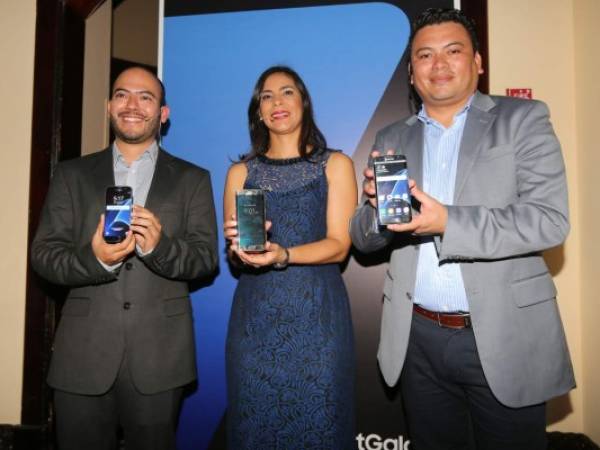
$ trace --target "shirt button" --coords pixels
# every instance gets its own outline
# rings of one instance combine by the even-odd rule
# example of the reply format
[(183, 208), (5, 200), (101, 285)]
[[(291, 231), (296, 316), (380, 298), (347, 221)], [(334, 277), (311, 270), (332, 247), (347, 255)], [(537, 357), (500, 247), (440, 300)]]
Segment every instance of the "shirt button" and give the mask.
[(133, 268), (133, 264), (131, 262), (127, 262), (125, 265), (125, 269), (127, 270), (131, 270)]
[(125, 310), (129, 310), (131, 307), (131, 303), (129, 302), (124, 302), (123, 305), (123, 309)]

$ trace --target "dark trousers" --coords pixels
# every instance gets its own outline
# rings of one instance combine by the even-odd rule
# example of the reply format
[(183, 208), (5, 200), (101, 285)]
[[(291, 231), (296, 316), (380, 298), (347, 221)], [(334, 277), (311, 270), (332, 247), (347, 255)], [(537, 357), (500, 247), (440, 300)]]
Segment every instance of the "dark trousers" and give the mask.
[(112, 388), (106, 394), (93, 396), (75, 394), (59, 390), (54, 392), (54, 400), (56, 415), (56, 430), (59, 450), (115, 450), (117, 446), (117, 427), (122, 426), (126, 450), (175, 450), (175, 429), (182, 396), (183, 388), (178, 388), (150, 395), (141, 394), (133, 384), (125, 361)]
[(503, 405), (495, 398), (486, 381), (478, 354), (472, 328), (466, 328), (458, 330), (440, 327), (435, 323), (417, 314), (413, 314), (408, 350), (401, 378), (402, 393), (407, 418), (412, 450), (458, 450), (474, 448), (481, 450), (541, 450), (547, 447), (545, 431), (545, 403), (521, 408), (511, 408)]

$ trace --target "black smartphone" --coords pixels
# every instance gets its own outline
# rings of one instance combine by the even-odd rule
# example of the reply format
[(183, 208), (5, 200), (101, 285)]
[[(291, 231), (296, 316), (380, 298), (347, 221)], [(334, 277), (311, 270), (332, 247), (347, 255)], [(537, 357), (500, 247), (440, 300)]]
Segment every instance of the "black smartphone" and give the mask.
[(238, 245), (241, 250), (248, 252), (261, 252), (265, 251), (266, 240), (265, 219), (265, 198), (263, 190), (257, 189), (245, 189), (236, 191), (236, 212), (238, 227)]
[(104, 224), (103, 237), (106, 242), (111, 244), (120, 242), (124, 240), (127, 232), (130, 228), (131, 222), (131, 212), (133, 204), (132, 188), (128, 186), (113, 186), (107, 188), (106, 193), (105, 220)]
[(412, 220), (410, 192), (408, 185), (408, 174), (406, 156), (399, 154), (394, 155), (386, 155), (373, 158), (373, 168), (375, 177), (378, 223), (383, 226), (388, 224), (407, 223)]

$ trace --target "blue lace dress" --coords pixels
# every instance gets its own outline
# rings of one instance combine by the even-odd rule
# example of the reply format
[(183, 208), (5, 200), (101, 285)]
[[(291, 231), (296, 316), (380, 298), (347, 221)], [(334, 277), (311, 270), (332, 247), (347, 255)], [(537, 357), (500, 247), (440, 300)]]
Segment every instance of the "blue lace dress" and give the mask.
[[(354, 437), (355, 368), (353, 332), (347, 293), (337, 264), (319, 265), (292, 265), (284, 270), (264, 269), (242, 273), (235, 293), (228, 330), (226, 354), (228, 393), (227, 433), (230, 450), (268, 450), (347, 449), (356, 448)], [(260, 157), (248, 161), (245, 188), (260, 188), (266, 191), (267, 218), (272, 221), (270, 240), (286, 247), (290, 247), (321, 240), (326, 236), (327, 183), (325, 168), (331, 150), (320, 150), (309, 160), (301, 158), (277, 160)]]

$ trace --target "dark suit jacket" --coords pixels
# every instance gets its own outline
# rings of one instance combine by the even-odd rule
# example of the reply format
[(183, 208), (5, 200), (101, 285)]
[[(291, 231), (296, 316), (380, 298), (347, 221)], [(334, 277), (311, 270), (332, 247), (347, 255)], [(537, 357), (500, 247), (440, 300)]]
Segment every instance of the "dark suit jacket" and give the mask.
[[(570, 390), (575, 384), (570, 358), (556, 300), (556, 290), (541, 251), (562, 244), (569, 230), (566, 178), (560, 145), (551, 126), (547, 107), (539, 101), (490, 96), (476, 93), (468, 113), (460, 147), (453, 205), (448, 206), (448, 220), (443, 239), (435, 238), (439, 260), (459, 263), (469, 303), (473, 327), (479, 355), (489, 386), (500, 402), (512, 408), (539, 403)], [(357, 209), (351, 224), (351, 234), (354, 245), (363, 252), (371, 252), (393, 244), (389, 270), (385, 277), (382, 325), (378, 357), (383, 376), (389, 385), (395, 384), (401, 373), (408, 344), (420, 240), (407, 234), (397, 236), (386, 230), (380, 232), (375, 225), (375, 209), (366, 204)], [(415, 115), (406, 120), (390, 125), (378, 133), (374, 148), (382, 151), (392, 149), (407, 156), (409, 172), (418, 185), (422, 185), (423, 126)]]
[(110, 149), (60, 164), (53, 176), (38, 230), (32, 245), (32, 263), (35, 270), (51, 282), (71, 287), (56, 334), (48, 381), (53, 388), (81, 394), (101, 394), (109, 389), (116, 377), (123, 357), (127, 356), (133, 382), (142, 393), (155, 393), (189, 383), (196, 378), (195, 350), (191, 307), (188, 290), (188, 281), (211, 274), (217, 266), (217, 233), (210, 176), (207, 171), (160, 150), (145, 207), (158, 217), (162, 225), (162, 237), (153, 252), (143, 258), (134, 254), (114, 273), (106, 271), (92, 252), (91, 240), (104, 207), (106, 187), (114, 185), (112, 153)]

